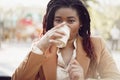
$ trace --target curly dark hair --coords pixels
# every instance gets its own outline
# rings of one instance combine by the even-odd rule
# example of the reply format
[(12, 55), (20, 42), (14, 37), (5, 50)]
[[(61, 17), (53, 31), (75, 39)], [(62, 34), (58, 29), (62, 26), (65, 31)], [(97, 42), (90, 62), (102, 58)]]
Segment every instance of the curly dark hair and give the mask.
[(66, 7), (68, 8), (72, 8), (76, 10), (78, 14), (79, 18), (80, 22), (81, 20), (82, 26), (79, 30), (79, 34), (83, 39), (82, 43), (83, 47), (86, 52), (88, 57), (89, 57), (91, 61), (90, 66), (92, 66), (92, 68), (94, 68), (97, 62), (96, 61), (96, 54), (94, 54), (94, 50), (90, 37), (91, 34), (90, 29), (90, 17), (88, 11), (82, 2), (83, 1), (77, 0), (50, 0), (47, 6), (46, 14), (45, 14), (43, 22), (43, 33), (44, 35), (46, 31), (50, 30), (53, 26), (53, 22), (55, 14), (55, 13), (58, 9)]

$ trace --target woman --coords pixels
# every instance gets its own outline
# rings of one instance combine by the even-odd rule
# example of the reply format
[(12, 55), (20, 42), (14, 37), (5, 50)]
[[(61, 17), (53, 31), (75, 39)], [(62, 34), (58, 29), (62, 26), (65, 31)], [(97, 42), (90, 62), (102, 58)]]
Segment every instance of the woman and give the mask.
[[(33, 46), (31, 51), (27, 57), (23, 62), (16, 70), (12, 77), (13, 80), (99, 80), (119, 80), (120, 78), (120, 73), (119, 73), (115, 63), (106, 48), (103, 41), (100, 38), (96, 37), (91, 37), (90, 34), (90, 20), (89, 13), (80, 0), (51, 0), (48, 4), (46, 13), (44, 19), (43, 25), (44, 31), (42, 38), (39, 41), (35, 42)], [(63, 26), (66, 25), (70, 28), (70, 36), (66, 46), (67, 47), (61, 48), (56, 47), (56, 44), (59, 44), (59, 41), (56, 40), (58, 39), (65, 35), (61, 30), (60, 32), (58, 28)]]

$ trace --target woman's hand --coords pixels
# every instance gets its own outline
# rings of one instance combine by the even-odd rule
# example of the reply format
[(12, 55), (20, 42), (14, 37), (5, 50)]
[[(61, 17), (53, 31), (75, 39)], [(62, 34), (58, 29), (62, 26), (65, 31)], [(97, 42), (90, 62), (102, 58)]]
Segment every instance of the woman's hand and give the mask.
[(70, 64), (68, 71), (69, 72), (70, 80), (84, 80), (84, 73), (83, 69), (80, 64), (79, 64), (77, 60), (73, 59)]
[(64, 34), (65, 36), (64, 32), (60, 31), (59, 32), (59, 27), (61, 27), (66, 24), (64, 22), (54, 27), (48, 31), (47, 31), (45, 35), (41, 36), (43, 37), (38, 41), (37, 46), (37, 47), (43, 51), (44, 53), (45, 51), (49, 46), (50, 45), (55, 45), (59, 43), (56, 39), (61, 38)]

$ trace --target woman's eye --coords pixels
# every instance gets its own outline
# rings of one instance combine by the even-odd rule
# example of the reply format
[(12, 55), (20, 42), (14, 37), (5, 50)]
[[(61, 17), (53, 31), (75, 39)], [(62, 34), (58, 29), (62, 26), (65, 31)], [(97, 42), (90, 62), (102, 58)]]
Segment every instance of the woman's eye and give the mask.
[(61, 20), (55, 20), (55, 22), (60, 23), (63, 21)]
[(67, 22), (71, 23), (75, 22), (75, 20), (70, 20)]

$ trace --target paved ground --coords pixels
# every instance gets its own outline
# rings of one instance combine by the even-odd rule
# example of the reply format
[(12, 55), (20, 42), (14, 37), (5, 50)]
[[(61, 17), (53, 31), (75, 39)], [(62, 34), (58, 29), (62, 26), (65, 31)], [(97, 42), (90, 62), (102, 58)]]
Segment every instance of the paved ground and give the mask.
[[(12, 75), (14, 71), (22, 61), (28, 53), (30, 49), (30, 45), (32, 44), (28, 43), (18, 43), (20, 44), (16, 43), (2, 43), (2, 48), (0, 50), (0, 76), (11, 76)], [(113, 56), (113, 57), (115, 60), (120, 71), (120, 52), (118, 51), (111, 51), (111, 53)]]
[(30, 49), (30, 44), (27, 43), (23, 44), (24, 43), (20, 44), (15, 43), (11, 44), (13, 43), (8, 44), (4, 43), (6, 44), (2, 44), (2, 48), (0, 50), (0, 76), (3, 75), (7, 75), (11, 76), (14, 71), (16, 68), (24, 58), (27, 54)]
[(120, 51), (112, 51), (112, 54), (115, 61), (119, 70), (120, 70)]

